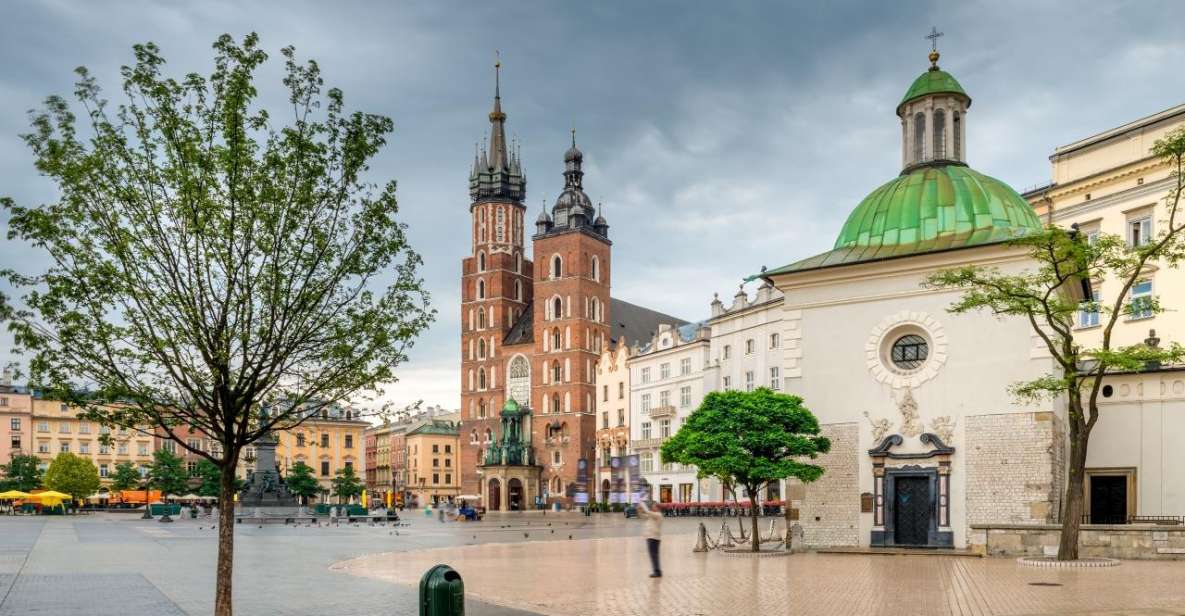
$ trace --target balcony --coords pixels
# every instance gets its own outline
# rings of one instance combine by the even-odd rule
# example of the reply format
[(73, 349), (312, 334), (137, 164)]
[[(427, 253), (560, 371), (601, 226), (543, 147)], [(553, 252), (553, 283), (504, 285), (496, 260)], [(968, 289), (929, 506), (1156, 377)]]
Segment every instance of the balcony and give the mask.
[(632, 441), (631, 446), (634, 449), (658, 449), (668, 438), (660, 438), (639, 439)]
[(672, 405), (664, 405), (662, 406), (655, 407), (650, 410), (650, 417), (655, 418), (674, 417), (676, 414), (676, 408)]

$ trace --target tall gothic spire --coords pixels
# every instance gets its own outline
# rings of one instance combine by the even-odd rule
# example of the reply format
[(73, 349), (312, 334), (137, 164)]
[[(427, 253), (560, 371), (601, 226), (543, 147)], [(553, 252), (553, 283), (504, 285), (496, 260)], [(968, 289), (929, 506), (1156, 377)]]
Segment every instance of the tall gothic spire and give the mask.
[(490, 163), (495, 170), (509, 169), (509, 165), (505, 132), (505, 121), (507, 116), (502, 110), (500, 96), (500, 56), (495, 65), (495, 95), (493, 109), (489, 115), (491, 126), (490, 149)]
[(500, 92), (500, 56), (495, 65), (495, 94), (493, 108), (489, 115), (491, 125), (488, 146), (484, 144), (469, 179), (471, 200), (475, 202), (485, 199), (501, 199), (520, 203), (526, 198), (526, 180), (517, 151), (513, 152), (506, 138), (505, 129), (506, 114), (502, 110)]

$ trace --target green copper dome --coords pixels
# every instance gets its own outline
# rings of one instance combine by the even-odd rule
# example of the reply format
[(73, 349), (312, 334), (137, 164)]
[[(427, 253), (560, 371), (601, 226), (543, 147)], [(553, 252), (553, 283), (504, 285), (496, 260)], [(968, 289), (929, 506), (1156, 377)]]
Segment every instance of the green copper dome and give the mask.
[(1028, 203), (1006, 184), (962, 165), (949, 165), (917, 167), (874, 190), (850, 214), (831, 251), (764, 273), (768, 275), (1001, 242), (1042, 230), (1042, 224)]
[(936, 94), (957, 94), (966, 98), (970, 101), (969, 97), (955, 78), (948, 73), (934, 66), (922, 74), (914, 81), (905, 94), (898, 106), (898, 110), (907, 103), (921, 97)]

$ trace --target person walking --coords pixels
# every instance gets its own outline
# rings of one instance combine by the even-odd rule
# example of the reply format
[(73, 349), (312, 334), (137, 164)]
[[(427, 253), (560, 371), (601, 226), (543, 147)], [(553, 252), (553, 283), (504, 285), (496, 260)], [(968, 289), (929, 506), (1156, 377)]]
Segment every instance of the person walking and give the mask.
[(649, 496), (639, 500), (639, 511), (644, 523), (643, 535), (646, 539), (647, 547), (652, 568), (651, 578), (662, 578), (659, 553), (661, 538), (663, 516), (661, 512), (651, 508), (653, 501), (648, 502)]

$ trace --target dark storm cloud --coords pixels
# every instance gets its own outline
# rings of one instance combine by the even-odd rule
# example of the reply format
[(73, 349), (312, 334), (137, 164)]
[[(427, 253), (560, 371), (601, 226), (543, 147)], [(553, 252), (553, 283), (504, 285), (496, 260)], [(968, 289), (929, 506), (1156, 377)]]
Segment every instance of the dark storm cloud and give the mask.
[[(390, 3), (33, 2), (6, 7), (0, 31), (0, 169), (4, 192), (24, 204), (53, 199), (53, 187), (37, 176), (18, 134), (27, 128), (25, 112), (49, 93), (70, 93), (73, 67), (87, 64), (115, 99), (119, 66), (130, 61), (130, 45), (153, 39), (164, 49), (171, 72), (209, 71), (210, 45), (218, 34), (258, 31), (270, 51), (292, 44), (301, 56), (318, 59), (329, 84), (344, 89), (350, 107), (393, 116), (397, 132), (373, 168), (375, 180), (398, 179), (401, 206), (441, 318), (420, 342), (392, 398), (457, 404), (458, 263), (468, 249), (466, 179), (475, 141), (487, 134), (494, 49), (502, 50), (504, 103), (510, 131), (520, 138), (530, 186), (530, 218), (561, 187), (561, 159), (572, 125), (586, 157), (586, 188), (594, 200), (603, 201), (614, 242), (614, 295), (689, 319), (703, 318), (714, 290), (730, 297), (743, 276), (827, 249), (848, 212), (867, 193), (899, 172), (899, 124), (892, 111), (908, 84), (927, 67), (925, 35), (934, 24), (947, 35), (940, 40), (943, 67), (956, 75), (975, 101), (968, 118), (968, 159), (973, 166), (1020, 189), (1047, 180), (1053, 147), (1185, 101), (1185, 84), (1176, 78), (1185, 50), (1175, 26), (1185, 14), (1180, 3), (742, 3)], [(26, 247), (2, 242), (0, 258), (5, 264), (30, 262)], [(278, 61), (264, 75), (264, 97), (278, 104)], [(0, 360), (8, 358), (8, 336), (0, 339)]]

